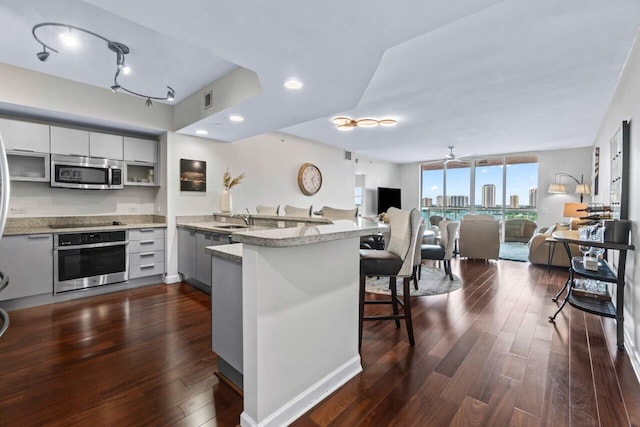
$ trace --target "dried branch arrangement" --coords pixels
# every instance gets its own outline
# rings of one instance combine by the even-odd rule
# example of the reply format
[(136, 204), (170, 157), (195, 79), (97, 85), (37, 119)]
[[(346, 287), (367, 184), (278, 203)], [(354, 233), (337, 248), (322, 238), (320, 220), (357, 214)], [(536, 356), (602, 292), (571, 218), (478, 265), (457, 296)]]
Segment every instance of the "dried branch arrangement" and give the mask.
[(245, 175), (245, 173), (240, 174), (240, 175), (235, 178), (232, 179), (228, 169), (224, 172), (223, 179), (223, 184), (226, 190), (230, 190), (233, 187), (241, 183)]

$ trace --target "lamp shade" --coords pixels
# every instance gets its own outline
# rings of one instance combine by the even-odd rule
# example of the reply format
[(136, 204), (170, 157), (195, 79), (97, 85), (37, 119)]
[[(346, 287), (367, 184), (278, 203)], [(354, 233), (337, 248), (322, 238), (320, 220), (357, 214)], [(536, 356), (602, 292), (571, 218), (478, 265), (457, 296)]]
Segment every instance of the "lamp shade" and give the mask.
[(587, 184), (577, 184), (575, 191), (575, 194), (589, 194), (591, 193), (590, 186)]
[(564, 184), (558, 183), (551, 183), (548, 189), (548, 193), (566, 193), (566, 188)]
[(579, 211), (587, 207), (587, 203), (568, 202), (563, 204), (562, 217), (573, 218), (577, 218), (585, 215), (585, 211)]

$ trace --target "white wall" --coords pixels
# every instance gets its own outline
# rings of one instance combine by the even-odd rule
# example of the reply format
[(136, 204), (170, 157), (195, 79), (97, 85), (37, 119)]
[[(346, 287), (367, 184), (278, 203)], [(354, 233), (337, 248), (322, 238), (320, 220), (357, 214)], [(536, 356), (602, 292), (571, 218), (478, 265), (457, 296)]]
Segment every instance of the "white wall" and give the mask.
[[(177, 273), (177, 239), (175, 227), (175, 217), (185, 215), (209, 215), (219, 210), (219, 196), (223, 189), (222, 176), (227, 167), (233, 177), (245, 172), (246, 176), (242, 183), (231, 189), (234, 212), (243, 212), (248, 208), (253, 214), (257, 204), (275, 206), (288, 204), (301, 207), (312, 205), (315, 211), (325, 205), (339, 208), (352, 208), (354, 204), (354, 185), (356, 173), (365, 173), (367, 177), (367, 189), (379, 186), (399, 187), (398, 166), (391, 163), (360, 158), (357, 164), (354, 160), (345, 160), (343, 149), (296, 137), (277, 133), (271, 133), (232, 143), (225, 143), (173, 133), (169, 133), (161, 142), (161, 152), (166, 148), (166, 181), (168, 230), (167, 235), (167, 270), (170, 278)], [(204, 160), (207, 167), (207, 193), (183, 192), (179, 190), (179, 159)], [(314, 163), (321, 170), (323, 177), (322, 189), (314, 196), (306, 196), (300, 190), (297, 183), (297, 176), (300, 166), (307, 162)]]
[(640, 151), (639, 147), (640, 137), (640, 126), (634, 121), (640, 119), (640, 51), (640, 42), (637, 37), (635, 41), (623, 70), (608, 110), (601, 125), (594, 145), (600, 148), (600, 190), (598, 196), (594, 196), (594, 201), (609, 204), (610, 174), (610, 141), (624, 120), (630, 121), (630, 169), (629, 176), (624, 178), (629, 179), (629, 219), (633, 221), (631, 239), (637, 250), (628, 252), (627, 263), (624, 308), (625, 344), (629, 355), (636, 371), (640, 375), (640, 290), (638, 286), (640, 282), (635, 266), (638, 265), (639, 256), (637, 247), (640, 246), (640, 235), (638, 225), (640, 218), (640, 197), (638, 197), (638, 183), (640, 183)]
[[(575, 181), (566, 176), (560, 177), (561, 182), (566, 185), (567, 194), (551, 194), (547, 192), (550, 184), (554, 182), (555, 173), (567, 173), (580, 180), (581, 175), (584, 175), (584, 183), (591, 183), (592, 167), (592, 147), (538, 152), (539, 159), (538, 170), (538, 225), (548, 227), (560, 222), (568, 222), (568, 219), (561, 216), (563, 204), (567, 202), (579, 202), (579, 195), (573, 193), (576, 185)], [(584, 202), (588, 204), (591, 200), (590, 196), (585, 195)]]
[(402, 205), (404, 209), (409, 209), (413, 208), (420, 209), (421, 197), (421, 165), (418, 163), (414, 163), (410, 164), (404, 164), (400, 166), (401, 184), (403, 189), (402, 200)]

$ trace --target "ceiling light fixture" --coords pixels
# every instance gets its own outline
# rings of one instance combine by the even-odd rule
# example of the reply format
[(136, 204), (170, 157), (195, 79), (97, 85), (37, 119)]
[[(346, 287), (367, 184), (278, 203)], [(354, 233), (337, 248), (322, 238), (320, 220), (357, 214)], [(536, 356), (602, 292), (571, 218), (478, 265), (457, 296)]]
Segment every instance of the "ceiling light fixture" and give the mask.
[(195, 131), (196, 134), (201, 135), (207, 135), (208, 133), (208, 131), (201, 129), (199, 129)]
[(242, 116), (236, 115), (232, 115), (228, 117), (230, 118), (229, 119), (234, 122), (240, 122), (244, 121), (244, 118)]
[(375, 127), (379, 125), (384, 126), (392, 126), (397, 124), (397, 120), (388, 118), (382, 119), (366, 118), (358, 119), (354, 119), (347, 116), (340, 116), (332, 118), (332, 122), (336, 125), (338, 130), (346, 131), (351, 130), (356, 127)]
[(145, 104), (148, 107), (152, 106), (152, 100), (171, 101), (175, 100), (175, 91), (169, 86), (167, 86), (168, 90), (167, 95), (163, 97), (159, 97), (146, 95), (127, 88), (117, 81), (120, 74), (129, 74), (130, 69), (125, 63), (125, 55), (130, 54), (130, 49), (125, 44), (109, 40), (105, 37), (89, 30), (75, 26), (66, 24), (50, 22), (46, 22), (35, 25), (32, 29), (32, 33), (37, 42), (42, 45), (43, 50), (35, 55), (42, 62), (46, 62), (50, 55), (50, 52), (59, 53), (58, 51), (37, 37), (36, 31), (40, 28), (50, 26), (67, 28), (68, 32), (61, 33), (60, 37), (67, 46), (73, 46), (69, 43), (79, 44), (77, 38), (72, 34), (72, 30), (79, 31), (103, 40), (107, 45), (108, 49), (116, 54), (116, 69), (114, 77), (114, 84), (110, 87), (114, 93), (121, 91), (146, 99)]
[(284, 83), (284, 86), (289, 89), (296, 90), (301, 89), (303, 86), (302, 82), (298, 81), (300, 80), (294, 79), (293, 78), (288, 80)]

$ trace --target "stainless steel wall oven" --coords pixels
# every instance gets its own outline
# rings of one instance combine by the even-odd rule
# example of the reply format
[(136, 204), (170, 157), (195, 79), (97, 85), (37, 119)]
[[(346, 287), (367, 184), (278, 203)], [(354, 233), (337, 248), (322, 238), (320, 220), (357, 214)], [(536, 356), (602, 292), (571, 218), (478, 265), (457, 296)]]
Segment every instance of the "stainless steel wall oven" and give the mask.
[(54, 294), (99, 286), (126, 281), (128, 280), (128, 242), (125, 230), (93, 232), (58, 234), (54, 236)]

